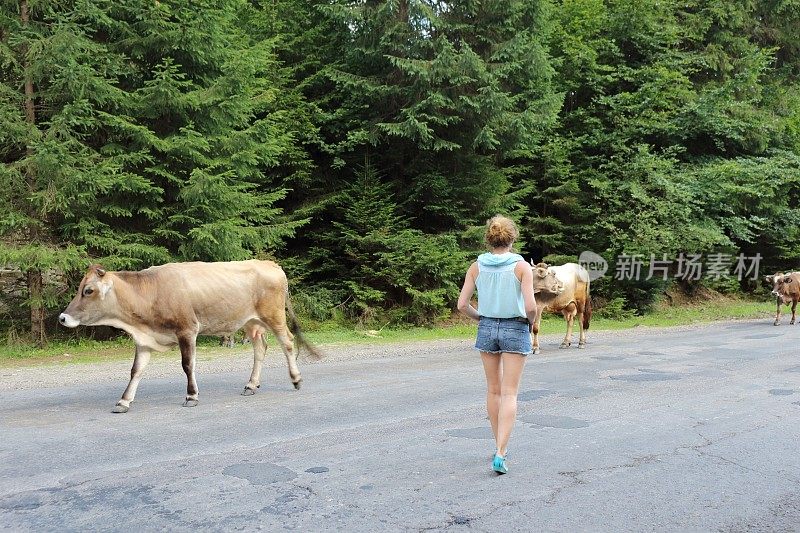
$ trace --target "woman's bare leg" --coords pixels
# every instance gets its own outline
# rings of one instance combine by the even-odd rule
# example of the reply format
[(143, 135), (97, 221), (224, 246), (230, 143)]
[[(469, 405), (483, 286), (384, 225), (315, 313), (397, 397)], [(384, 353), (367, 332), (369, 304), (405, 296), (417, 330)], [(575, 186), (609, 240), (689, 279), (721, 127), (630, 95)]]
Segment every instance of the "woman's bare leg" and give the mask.
[(507, 445), (514, 426), (517, 412), (517, 395), (527, 356), (513, 353), (501, 353), (502, 371), (500, 389), (500, 401), (496, 432), (497, 454), (505, 457), (507, 450)]
[(487, 385), (487, 393), (486, 400), (487, 412), (495, 440), (497, 440), (498, 430), (498, 418), (501, 399), (501, 359), (500, 354), (495, 354), (487, 352), (481, 352), (481, 357), (483, 362)]

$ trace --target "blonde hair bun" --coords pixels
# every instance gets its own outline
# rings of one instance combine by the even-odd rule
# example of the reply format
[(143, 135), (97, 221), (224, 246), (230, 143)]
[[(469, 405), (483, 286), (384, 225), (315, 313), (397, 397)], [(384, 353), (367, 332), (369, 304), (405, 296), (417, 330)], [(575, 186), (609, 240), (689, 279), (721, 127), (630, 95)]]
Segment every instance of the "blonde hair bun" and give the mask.
[(494, 248), (499, 248), (511, 245), (517, 238), (519, 234), (515, 224), (511, 219), (500, 215), (496, 215), (487, 221), (486, 228), (485, 239), (488, 245)]

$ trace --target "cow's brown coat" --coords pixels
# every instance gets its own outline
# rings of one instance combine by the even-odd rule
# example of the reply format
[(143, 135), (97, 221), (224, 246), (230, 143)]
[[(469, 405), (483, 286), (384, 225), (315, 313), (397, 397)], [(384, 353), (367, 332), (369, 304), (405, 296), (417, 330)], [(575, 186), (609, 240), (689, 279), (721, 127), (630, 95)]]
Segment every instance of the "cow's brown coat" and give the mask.
[(766, 281), (773, 285), (772, 293), (776, 298), (777, 307), (774, 325), (777, 326), (780, 324), (781, 312), (781, 306), (784, 305), (792, 304), (791, 310), (792, 314), (790, 325), (795, 324), (796, 318), (796, 309), (798, 301), (800, 301), (800, 272), (793, 272), (785, 274), (779, 273), (765, 277)]

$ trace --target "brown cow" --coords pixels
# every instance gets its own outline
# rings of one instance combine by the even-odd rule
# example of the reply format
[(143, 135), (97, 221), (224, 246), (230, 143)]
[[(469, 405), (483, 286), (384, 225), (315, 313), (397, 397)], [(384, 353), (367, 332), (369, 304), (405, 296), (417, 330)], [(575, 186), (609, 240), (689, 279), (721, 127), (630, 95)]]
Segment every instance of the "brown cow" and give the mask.
[(781, 312), (781, 304), (785, 305), (792, 304), (791, 310), (792, 314), (790, 325), (795, 324), (797, 303), (800, 299), (800, 272), (793, 272), (785, 274), (778, 273), (764, 277), (767, 282), (773, 284), (772, 294), (776, 296), (777, 308), (776, 317), (773, 325), (777, 326), (780, 324)]
[(533, 338), (533, 353), (538, 354), (540, 350), (538, 334), (542, 315), (544, 311), (562, 314), (567, 322), (567, 333), (559, 348), (568, 348), (571, 344), (572, 331), (574, 319), (577, 318), (580, 330), (578, 348), (585, 348), (586, 341), (585, 332), (589, 327), (592, 310), (590, 296), (590, 282), (589, 275), (585, 268), (575, 263), (569, 263), (559, 266), (550, 266), (544, 263), (534, 264), (534, 279), (543, 277), (553, 273), (559, 282), (559, 292), (552, 291), (537, 293), (536, 298), (538, 311), (536, 321), (532, 328)]
[[(192, 407), (198, 404), (198, 390), (195, 378), (196, 339), (199, 334), (222, 335), (243, 328), (254, 345), (254, 362), (250, 378), (242, 394), (251, 396), (260, 385), (260, 375), (266, 349), (262, 336), (268, 330), (273, 332), (287, 359), (290, 378), (296, 389), (303, 379), (297, 366), (293, 335), (314, 357), (319, 358), (318, 352), (304, 340), (288, 297), (288, 283), (284, 272), (275, 262), (251, 260), (249, 261), (208, 263), (198, 262), (165, 264), (136, 272), (110, 272), (97, 265), (90, 267), (80, 284), (77, 294), (59, 318), (60, 323), (67, 327), (106, 325), (123, 329), (132, 336), (136, 346), (130, 381), (113, 413), (127, 412), (152, 351), (165, 351), (177, 344), (180, 348), (183, 368), (187, 377), (187, 393), (184, 406)], [(287, 310), (292, 327), (287, 328)]]

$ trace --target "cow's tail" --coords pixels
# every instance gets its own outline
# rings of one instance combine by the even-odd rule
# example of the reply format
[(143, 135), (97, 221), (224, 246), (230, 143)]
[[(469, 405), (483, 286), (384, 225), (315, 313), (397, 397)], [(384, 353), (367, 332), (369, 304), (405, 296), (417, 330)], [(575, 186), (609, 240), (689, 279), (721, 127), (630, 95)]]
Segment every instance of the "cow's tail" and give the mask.
[(586, 286), (585, 301), (583, 315), (583, 329), (588, 331), (592, 313), (592, 309), (590, 293), (590, 283), (587, 279)]
[(286, 307), (289, 320), (288, 325), (297, 342), (298, 347), (304, 347), (309, 353), (314, 360), (320, 360), (323, 356), (317, 348), (307, 341), (300, 327), (298, 319), (293, 309), (288, 289), (287, 287), (286, 292)]

